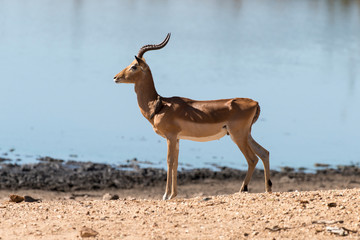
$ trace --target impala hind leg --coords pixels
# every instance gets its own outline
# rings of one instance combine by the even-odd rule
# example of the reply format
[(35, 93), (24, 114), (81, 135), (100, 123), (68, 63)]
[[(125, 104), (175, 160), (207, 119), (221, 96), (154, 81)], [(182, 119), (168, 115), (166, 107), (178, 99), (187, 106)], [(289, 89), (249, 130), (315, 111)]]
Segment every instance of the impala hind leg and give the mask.
[(234, 141), (241, 151), (246, 159), (248, 164), (248, 170), (245, 178), (240, 189), (241, 193), (242, 192), (248, 191), (248, 185), (250, 181), (254, 171), (257, 163), (258, 163), (258, 158), (251, 148), (250, 147), (248, 143), (248, 140), (246, 136), (248, 134), (234, 133), (230, 133), (230, 135), (233, 141)]
[(268, 151), (259, 144), (252, 138), (251, 134), (249, 134), (248, 138), (248, 142), (250, 147), (256, 154), (256, 155), (260, 157), (263, 163), (264, 167), (265, 186), (266, 192), (272, 192), (272, 183), (270, 179), (270, 174), (269, 151)]
[(165, 193), (163, 197), (163, 200), (167, 200), (176, 197), (177, 193), (177, 170), (178, 164), (179, 144), (179, 140), (175, 138), (168, 138), (167, 141), (168, 150), (167, 153), (167, 167), (168, 165), (167, 174), (167, 181), (166, 186)]

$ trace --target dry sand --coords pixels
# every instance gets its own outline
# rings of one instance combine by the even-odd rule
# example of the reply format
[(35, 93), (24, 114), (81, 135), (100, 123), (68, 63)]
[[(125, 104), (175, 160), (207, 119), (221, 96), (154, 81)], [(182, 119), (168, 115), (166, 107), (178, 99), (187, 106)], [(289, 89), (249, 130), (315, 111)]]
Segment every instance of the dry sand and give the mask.
[[(349, 181), (346, 187), (355, 187), (351, 189), (341, 189), (344, 185), (338, 185), (314, 182), (298, 188), (300, 190), (319, 189), (324, 186), (337, 188), (339, 190), (326, 190), (286, 192), (291, 186), (295, 191), (294, 182), (274, 180), (274, 193), (235, 193), (239, 187), (241, 182), (229, 181), (207, 181), (179, 186), (180, 195), (176, 199), (168, 201), (159, 200), (162, 195), (164, 186), (160, 186), (122, 190), (114, 190), (110, 193), (119, 195), (120, 199), (116, 200), (102, 200), (102, 196), (109, 190), (81, 192), (69, 192), (65, 193), (34, 190), (6, 191), (0, 191), (0, 239), (82, 239), (81, 234), (86, 237), (86, 232), (82, 228), (87, 227), (96, 231), (97, 236), (84, 239), (325, 239), (342, 237), (349, 239), (360, 239), (360, 190), (359, 185), (356, 181), (349, 185)], [(16, 203), (8, 202), (11, 193), (22, 195), (29, 195), (35, 198), (41, 198), (43, 202), (33, 203), (26, 202)], [(263, 181), (255, 181), (251, 184), (253, 191), (262, 191)]]

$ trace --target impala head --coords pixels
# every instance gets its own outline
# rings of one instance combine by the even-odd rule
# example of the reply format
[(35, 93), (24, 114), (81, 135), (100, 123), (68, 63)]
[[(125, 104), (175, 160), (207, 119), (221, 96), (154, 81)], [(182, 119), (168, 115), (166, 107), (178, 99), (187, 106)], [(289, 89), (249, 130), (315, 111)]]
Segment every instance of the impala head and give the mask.
[(135, 60), (127, 67), (117, 74), (114, 78), (115, 83), (134, 83), (138, 80), (140, 80), (144, 77), (145, 77), (148, 71), (147, 71), (149, 67), (143, 57), (144, 53), (148, 51), (161, 49), (161, 48), (165, 47), (168, 42), (170, 38), (170, 33), (169, 33), (164, 40), (164, 41), (159, 44), (155, 45), (146, 45), (142, 47), (139, 51), (137, 56), (135, 56)]

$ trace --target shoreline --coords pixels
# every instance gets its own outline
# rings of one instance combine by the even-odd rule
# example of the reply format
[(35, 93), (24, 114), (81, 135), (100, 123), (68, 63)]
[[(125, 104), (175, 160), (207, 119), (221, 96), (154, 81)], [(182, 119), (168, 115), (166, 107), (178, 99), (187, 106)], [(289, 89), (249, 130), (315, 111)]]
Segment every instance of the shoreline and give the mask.
[[(123, 165), (116, 167), (111, 165), (89, 162), (65, 161), (47, 157), (42, 159), (39, 163), (29, 164), (4, 163), (0, 164), (0, 190), (19, 190), (36, 189), (40, 190), (64, 192), (85, 191), (93, 191), (110, 189), (117, 190), (134, 189), (165, 186), (166, 178), (166, 170), (155, 168), (140, 168), (139, 164), (135, 161), (131, 162), (127, 165)], [(347, 188), (360, 187), (360, 167), (355, 165), (349, 166), (340, 166), (337, 168), (326, 168), (319, 169), (314, 173), (310, 173), (293, 169), (289, 167), (284, 167), (281, 171), (271, 170), (271, 179), (274, 184), (273, 191), (292, 191)], [(217, 166), (218, 171), (205, 168), (182, 170), (178, 172), (178, 180), (179, 186), (193, 184), (195, 185), (209, 182), (224, 184), (228, 182), (236, 182), (239, 189), (247, 171), (224, 167)], [(262, 169), (255, 169), (249, 188), (249, 192), (262, 192), (264, 187), (264, 175)]]

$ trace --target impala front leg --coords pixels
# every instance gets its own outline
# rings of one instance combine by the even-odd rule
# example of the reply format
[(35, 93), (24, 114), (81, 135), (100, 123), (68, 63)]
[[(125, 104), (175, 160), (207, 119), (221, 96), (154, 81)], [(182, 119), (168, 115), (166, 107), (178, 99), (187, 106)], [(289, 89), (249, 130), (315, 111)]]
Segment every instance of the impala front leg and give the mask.
[(167, 167), (168, 165), (167, 174), (167, 180), (165, 193), (163, 197), (163, 200), (168, 200), (173, 198), (176, 197), (177, 193), (177, 170), (178, 164), (179, 144), (179, 140), (176, 138), (168, 138), (167, 141), (168, 148), (167, 157)]

